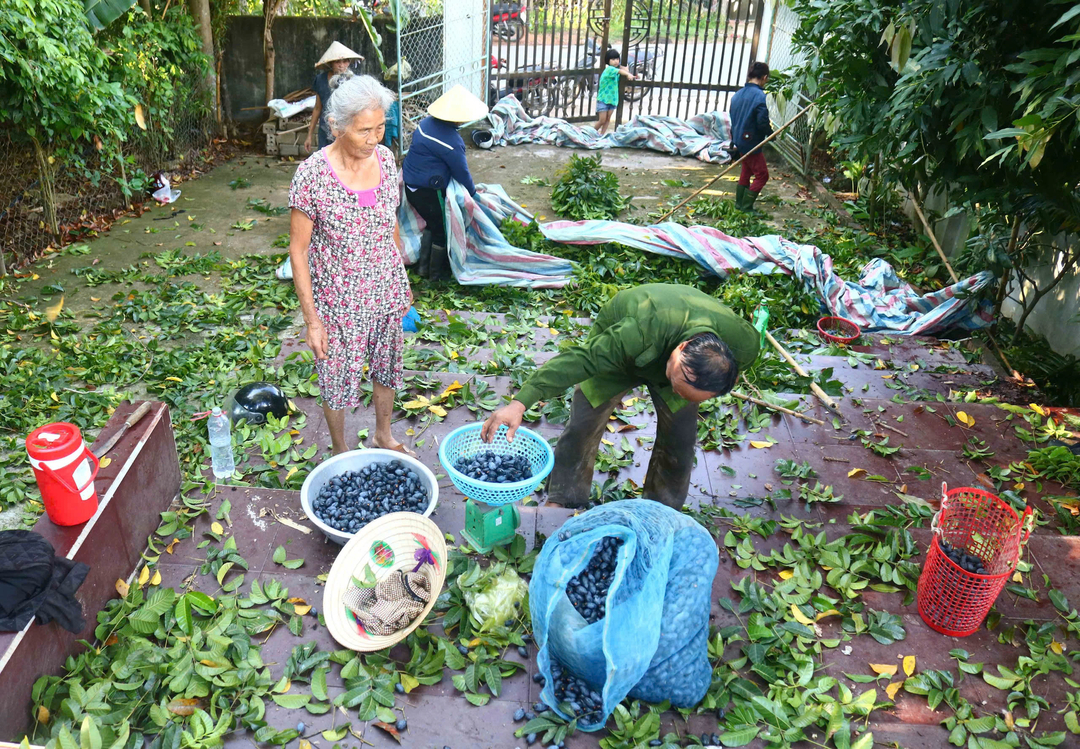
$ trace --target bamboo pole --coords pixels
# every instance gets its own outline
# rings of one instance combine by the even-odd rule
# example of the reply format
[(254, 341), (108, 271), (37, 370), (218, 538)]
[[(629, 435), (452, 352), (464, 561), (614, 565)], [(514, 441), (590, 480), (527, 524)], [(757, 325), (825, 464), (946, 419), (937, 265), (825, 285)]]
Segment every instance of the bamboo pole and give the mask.
[(761, 400), (732, 390), (730, 394), (734, 397), (741, 400), (749, 402), (762, 407), (782, 413), (798, 417), (809, 422), (820, 425), (825, 425), (824, 421), (797, 411)]
[(669, 217), (691, 200), (699, 195), (744, 161), (749, 156), (777, 137), (811, 108), (813, 103), (807, 105), (787, 122), (747, 153), (742, 155), (738, 160), (730, 164), (704, 186), (697, 190), (657, 220), (656, 223), (660, 223)]
[[(765, 335), (771, 344), (784, 358), (799, 376), (809, 378), (809, 375), (776, 339), (766, 330)], [(829, 395), (824, 392), (816, 382), (811, 381), (810, 386), (812, 392), (827, 408), (839, 416), (841, 415), (838, 406)]]
[(909, 192), (909, 198), (919, 218), (926, 230), (933, 246), (941, 258), (951, 277), (953, 283), (957, 283), (959, 279), (942, 249), (931, 227), (918, 202), (913, 195)]
[[(939, 243), (933, 230), (915, 198), (909, 192), (909, 198), (929, 237), (935, 249), (944, 263), (954, 283), (959, 281), (958, 277), (945, 255)], [(987, 335), (988, 339), (1007, 370), (1011, 371), (1014, 375), (1019, 376), (992, 335), (988, 331)], [(1019, 223), (1018, 218), (1014, 223), (1009, 245), (1013, 245), (1018, 231)]]

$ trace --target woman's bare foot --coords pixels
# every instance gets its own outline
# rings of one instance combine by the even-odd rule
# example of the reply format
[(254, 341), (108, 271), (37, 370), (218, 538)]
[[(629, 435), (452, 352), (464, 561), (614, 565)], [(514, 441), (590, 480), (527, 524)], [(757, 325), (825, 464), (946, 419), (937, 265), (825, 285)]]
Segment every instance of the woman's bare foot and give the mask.
[(372, 441), (376, 447), (402, 453), (414, 458), (418, 457), (416, 452), (410, 449), (403, 444), (392, 438), (388, 440), (383, 441), (376, 438)]

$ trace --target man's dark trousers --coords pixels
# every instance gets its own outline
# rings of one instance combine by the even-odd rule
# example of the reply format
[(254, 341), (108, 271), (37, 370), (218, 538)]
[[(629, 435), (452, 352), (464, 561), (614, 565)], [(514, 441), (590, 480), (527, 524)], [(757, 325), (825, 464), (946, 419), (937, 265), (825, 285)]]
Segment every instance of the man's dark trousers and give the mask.
[[(575, 387), (569, 421), (554, 450), (555, 464), (547, 484), (548, 500), (570, 508), (588, 504), (600, 441), (606, 433), (606, 427), (614, 410), (619, 407), (628, 390), (594, 408), (580, 389)], [(657, 418), (657, 432), (643, 490), (643, 498), (655, 500), (675, 509), (682, 507), (688, 493), (691, 473), (694, 465), (698, 415), (697, 404), (690, 403), (674, 414), (659, 395), (649, 388)]]

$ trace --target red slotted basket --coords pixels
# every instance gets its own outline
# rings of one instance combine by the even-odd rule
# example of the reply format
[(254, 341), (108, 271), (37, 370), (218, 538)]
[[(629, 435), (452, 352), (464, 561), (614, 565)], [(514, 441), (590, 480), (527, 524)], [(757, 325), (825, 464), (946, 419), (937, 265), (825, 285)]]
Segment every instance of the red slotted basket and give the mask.
[(855, 341), (862, 334), (859, 326), (853, 322), (841, 317), (830, 316), (821, 318), (817, 323), (817, 328), (822, 337), (831, 342), (845, 344)]
[[(943, 484), (943, 501), (931, 527), (934, 532), (924, 567), (917, 586), (918, 612), (929, 627), (945, 635), (960, 637), (971, 635), (979, 628), (1016, 566), (1031, 530), (1031, 509), (1027, 508), (1021, 517), (1005, 502), (995, 495), (979, 489), (966, 487), (950, 490)], [(950, 559), (940, 547), (939, 540), (944, 540), (955, 549), (979, 557), (988, 573), (983, 575), (968, 572)]]

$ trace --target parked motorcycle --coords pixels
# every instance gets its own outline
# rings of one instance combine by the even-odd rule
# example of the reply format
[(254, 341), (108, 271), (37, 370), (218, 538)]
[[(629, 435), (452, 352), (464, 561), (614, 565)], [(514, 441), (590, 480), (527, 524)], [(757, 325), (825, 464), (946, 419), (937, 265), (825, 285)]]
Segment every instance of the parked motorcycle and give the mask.
[[(639, 80), (651, 80), (655, 78), (657, 64), (663, 57), (664, 53), (662, 49), (642, 49), (640, 44), (630, 48), (627, 61), (622, 61)], [(598, 86), (599, 74), (591, 75), (581, 75), (564, 77), (560, 82), (560, 95), (567, 104), (584, 96), (591, 97)], [(605, 52), (594, 39), (586, 39), (586, 54), (573, 66), (577, 69), (598, 68)], [(625, 91), (625, 98), (630, 101), (637, 101), (643, 98), (651, 89), (634, 85), (629, 81)]]
[(492, 5), (492, 34), (508, 41), (518, 41), (523, 37), (526, 31), (526, 8), (524, 4), (518, 3), (497, 3)]
[(525, 66), (514, 73), (523, 73), (522, 77), (516, 77), (500, 80), (495, 77), (500, 70), (507, 67), (506, 61), (491, 56), (491, 75), (488, 96), (488, 103), (491, 107), (500, 99), (510, 94), (514, 94), (528, 114), (534, 117), (551, 115), (559, 100), (559, 79), (551, 73), (550, 69), (536, 65)]

